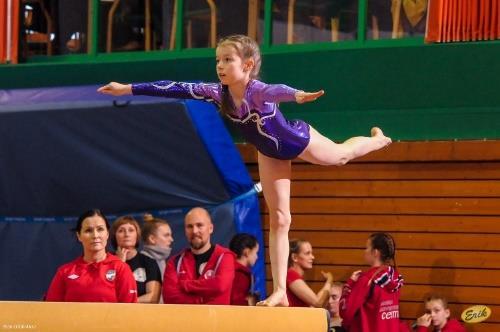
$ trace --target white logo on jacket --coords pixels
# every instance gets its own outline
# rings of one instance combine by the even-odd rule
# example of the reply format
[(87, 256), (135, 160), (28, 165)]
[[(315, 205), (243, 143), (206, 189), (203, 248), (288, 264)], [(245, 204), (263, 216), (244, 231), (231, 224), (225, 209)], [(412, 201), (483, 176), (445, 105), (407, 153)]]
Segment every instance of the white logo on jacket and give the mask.
[(393, 300), (388, 300), (381, 303), (382, 306), (380, 307), (379, 311), (381, 314), (381, 320), (399, 319), (399, 305), (397, 304), (393, 304)]
[(381, 315), (381, 319), (383, 320), (398, 319), (399, 317), (399, 310), (394, 311), (384, 312)]
[(111, 269), (106, 272), (105, 276), (108, 281), (113, 281), (115, 279), (116, 275), (116, 270)]
[(75, 274), (72, 274), (70, 275), (66, 278), (73, 280), (77, 279), (78, 277), (79, 279), (79, 276)]
[(210, 269), (208, 270), (204, 273), (204, 278), (207, 279), (211, 279), (215, 278), (215, 270)]

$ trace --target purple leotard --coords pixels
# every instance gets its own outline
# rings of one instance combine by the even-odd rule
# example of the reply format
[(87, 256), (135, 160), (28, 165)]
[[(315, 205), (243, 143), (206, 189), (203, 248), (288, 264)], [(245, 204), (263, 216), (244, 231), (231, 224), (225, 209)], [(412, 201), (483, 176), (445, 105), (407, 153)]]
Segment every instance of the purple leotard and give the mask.
[[(297, 90), (285, 85), (269, 85), (257, 80), (251, 80), (248, 84), (241, 106), (226, 116), (240, 128), (245, 139), (256, 147), (258, 151), (267, 156), (278, 159), (289, 160), (297, 157), (307, 146), (310, 140), (309, 125), (301, 120), (286, 120), (276, 105), (280, 102), (294, 101)], [(168, 81), (157, 81), (159, 82), (132, 84), (132, 91), (134, 95), (144, 95), (188, 99), (197, 99), (215, 103), (219, 107), (221, 103), (222, 87), (221, 83), (191, 83)]]

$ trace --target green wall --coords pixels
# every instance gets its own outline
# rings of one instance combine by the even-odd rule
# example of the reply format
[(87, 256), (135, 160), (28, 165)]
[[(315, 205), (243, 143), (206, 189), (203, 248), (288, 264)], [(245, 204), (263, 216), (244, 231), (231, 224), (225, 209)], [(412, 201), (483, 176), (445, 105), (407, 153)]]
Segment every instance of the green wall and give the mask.
[[(263, 50), (262, 79), (267, 82), (282, 83), (306, 90), (325, 89), (326, 93), (318, 102), (304, 105), (286, 104), (281, 105), (289, 118), (303, 118), (329, 137), (341, 140), (353, 135), (367, 135), (371, 125), (380, 125), (394, 140), (481, 139), (500, 139), (500, 42), (469, 43), (465, 44), (423, 45), (419, 43), (400, 45), (377, 41), (364, 47), (336, 47), (324, 45), (281, 46)], [(187, 50), (169, 54), (165, 52), (101, 55), (91, 58), (74, 58), (68, 62), (45, 62), (0, 66), (0, 89), (105, 83), (111, 80), (126, 82), (166, 79), (215, 81), (213, 50)]]

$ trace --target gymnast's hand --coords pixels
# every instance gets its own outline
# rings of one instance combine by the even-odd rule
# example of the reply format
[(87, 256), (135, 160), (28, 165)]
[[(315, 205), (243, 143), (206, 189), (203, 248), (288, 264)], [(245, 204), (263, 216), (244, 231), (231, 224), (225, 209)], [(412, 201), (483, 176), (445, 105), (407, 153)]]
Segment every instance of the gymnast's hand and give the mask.
[(324, 94), (324, 90), (320, 90), (316, 92), (309, 92), (299, 91), (295, 93), (295, 98), (297, 103), (301, 104), (302, 103), (313, 101), (314, 101), (318, 98)]
[(111, 82), (99, 88), (97, 91), (104, 94), (107, 94), (115, 96), (119, 96), (128, 95), (132, 94), (132, 88), (131, 84), (123, 84), (115, 82)]

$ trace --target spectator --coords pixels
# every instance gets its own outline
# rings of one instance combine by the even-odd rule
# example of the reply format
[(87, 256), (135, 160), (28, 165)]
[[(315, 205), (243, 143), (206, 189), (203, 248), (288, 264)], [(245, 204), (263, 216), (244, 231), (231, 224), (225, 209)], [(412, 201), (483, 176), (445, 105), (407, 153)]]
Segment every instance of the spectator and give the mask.
[(165, 270), (163, 288), (163, 298), (165, 303), (180, 304), (230, 304), (231, 290), (234, 277), (234, 255), (230, 250), (219, 245), (212, 245), (210, 239), (213, 232), (213, 225), (208, 211), (199, 207), (190, 210), (185, 217), (185, 234), (190, 246), (177, 255), (169, 259)]
[(254, 281), (251, 268), (257, 262), (259, 246), (257, 239), (252, 234), (241, 233), (235, 235), (230, 242), (229, 249), (236, 255), (235, 268), (235, 275), (232, 288), (231, 299), (231, 305), (241, 305), (245, 306), (250, 305), (255, 305), (259, 299), (257, 294), (253, 292)]
[(138, 302), (143, 303), (158, 303), (160, 298), (161, 288), (161, 274), (157, 264), (153, 259), (143, 254), (138, 252), (140, 233), (140, 228), (136, 220), (130, 216), (124, 216), (117, 219), (113, 224), (111, 228), (111, 244), (116, 250), (116, 254), (120, 259), (128, 264), (133, 272), (134, 277), (137, 284), (138, 298)]
[(405, 33), (410, 36), (425, 35), (428, 0), (412, 0), (414, 1), (403, 0), (401, 3), (401, 24)]
[(326, 306), (330, 293), (329, 294), (333, 281), (333, 277), (331, 273), (320, 272), (326, 280), (323, 286), (317, 294), (305, 283), (303, 276), (305, 271), (312, 269), (314, 258), (312, 251), (312, 247), (309, 242), (302, 240), (291, 240), (288, 263), (287, 282), (287, 295), (290, 307), (316, 307), (320, 308)]
[(59, 48), (60, 54), (77, 53), (84, 53), (87, 49), (87, 25), (89, 20), (88, 15), (88, 0), (74, 0), (72, 1), (58, 1), (58, 22), (57, 26), (59, 31)]
[(167, 221), (158, 218), (154, 218), (151, 214), (145, 214), (143, 218), (144, 222), (141, 232), (142, 232), (142, 239), (144, 244), (141, 253), (157, 261), (157, 263), (160, 270), (162, 279), (166, 264), (166, 260), (170, 255), (172, 249), (171, 246), (174, 241), (172, 234), (172, 231)]
[(341, 332), (345, 331), (341, 326), (342, 320), (339, 313), (339, 302), (342, 294), (342, 290), (344, 285), (342, 282), (334, 282), (330, 288), (330, 296), (328, 300), (328, 309), (330, 316), (330, 332)]
[(416, 326), (417, 324), (417, 332), (425, 332), (429, 331), (429, 327), (432, 325), (431, 331), (438, 332), (464, 332), (467, 330), (455, 319), (450, 319), (450, 311), (448, 307), (447, 299), (440, 296), (435, 295), (428, 297), (425, 301), (425, 307), (426, 313), (417, 319)]
[(104, 215), (98, 210), (90, 210), (81, 215), (74, 230), (78, 239), (83, 248), (83, 256), (73, 261), (63, 265), (58, 269), (51, 283), (46, 296), (46, 301), (71, 302), (137, 302), (137, 290), (133, 275), (128, 265), (124, 263), (117, 257), (106, 252), (106, 247), (109, 236), (109, 225)]
[(393, 5), (392, 1), (384, 0), (369, 0), (368, 5), (368, 14), (369, 22), (368, 26), (369, 32), (371, 27), (372, 39), (387, 38), (391, 38), (392, 34), (393, 26), (393, 15), (392, 13), (393, 9)]
[(366, 242), (365, 261), (372, 267), (365, 272), (355, 271), (344, 287), (339, 306), (342, 319), (342, 325), (347, 331), (354, 332), (360, 331), (393, 332), (399, 331), (399, 294), (403, 281), (402, 277), (395, 268), (395, 257), (396, 247), (394, 239), (387, 233), (373, 233)]
[[(145, 19), (146, 15), (145, 10), (144, 1), (138, 0), (121, 0), (113, 17), (113, 51), (128, 51), (143, 50), (145, 43)], [(163, 11), (168, 9), (163, 7), (168, 3), (164, 0), (152, 0), (150, 2), (151, 30), (153, 37), (150, 41), (154, 49), (161, 47), (163, 30)]]

